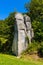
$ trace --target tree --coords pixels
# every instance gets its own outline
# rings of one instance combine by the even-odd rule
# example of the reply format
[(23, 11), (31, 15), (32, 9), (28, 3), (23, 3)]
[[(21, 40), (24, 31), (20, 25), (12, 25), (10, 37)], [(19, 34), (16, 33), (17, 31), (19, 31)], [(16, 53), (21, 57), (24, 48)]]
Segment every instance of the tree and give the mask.
[(26, 4), (26, 6), (25, 6), (28, 11), (30, 11), (30, 15), (33, 21), (34, 18), (35, 19), (37, 20), (38, 18), (38, 20), (43, 22), (43, 0), (31, 0), (31, 2)]
[(34, 30), (35, 40), (40, 42), (43, 41), (43, 22), (40, 22), (35, 20), (32, 22), (32, 26)]
[(1, 21), (0, 19), (0, 46), (1, 52), (4, 51), (2, 52), (6, 51), (10, 51), (13, 40), (13, 38), (14, 34), (13, 36), (14, 30), (14, 24), (15, 20), (14, 15), (15, 17), (15, 12), (11, 13), (8, 17), (9, 18), (5, 18), (7, 19)]
[(43, 41), (43, 0), (31, 0), (31, 2), (26, 4), (26, 6), (25, 6), (27, 10), (28, 11), (31, 18), (32, 24), (32, 26), (34, 30), (35, 34), (35, 38), (34, 39), (38, 41)]

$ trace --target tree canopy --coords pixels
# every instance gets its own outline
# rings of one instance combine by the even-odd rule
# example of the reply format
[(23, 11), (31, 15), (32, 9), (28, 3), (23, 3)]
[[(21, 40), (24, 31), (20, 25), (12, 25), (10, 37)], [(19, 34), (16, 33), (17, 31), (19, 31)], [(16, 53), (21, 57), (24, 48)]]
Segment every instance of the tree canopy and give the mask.
[(0, 20), (0, 48), (1, 50), (0, 51), (6, 51), (10, 50), (13, 40), (14, 27), (14, 23), (15, 19), (14, 18), (15, 12), (12, 13), (8, 16), (9, 17), (4, 20)]
[(31, 18), (32, 24), (32, 26), (34, 30), (35, 36), (35, 40), (40, 41), (42, 41), (43, 39), (43, 0), (31, 0), (31, 2), (30, 3), (26, 3), (25, 8), (26, 6), (26, 9), (28, 12)]

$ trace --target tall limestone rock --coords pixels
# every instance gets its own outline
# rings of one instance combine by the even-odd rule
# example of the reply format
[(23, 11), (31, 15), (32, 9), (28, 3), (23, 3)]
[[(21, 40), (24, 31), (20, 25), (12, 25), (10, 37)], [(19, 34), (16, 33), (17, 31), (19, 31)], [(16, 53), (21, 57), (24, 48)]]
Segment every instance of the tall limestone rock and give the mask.
[(26, 28), (26, 34), (29, 39), (29, 43), (31, 43), (31, 41), (34, 36), (33, 30), (31, 24), (31, 20), (29, 16), (25, 15), (24, 16), (24, 21)]
[(28, 43), (26, 39), (27, 35), (29, 39), (29, 43), (31, 43), (31, 40), (33, 36), (31, 25), (31, 21), (29, 16), (25, 15), (24, 16), (20, 13), (16, 13), (15, 15), (15, 19), (14, 30), (14, 38), (12, 48), (13, 53), (17, 56), (21, 55), (22, 52), (28, 48)]

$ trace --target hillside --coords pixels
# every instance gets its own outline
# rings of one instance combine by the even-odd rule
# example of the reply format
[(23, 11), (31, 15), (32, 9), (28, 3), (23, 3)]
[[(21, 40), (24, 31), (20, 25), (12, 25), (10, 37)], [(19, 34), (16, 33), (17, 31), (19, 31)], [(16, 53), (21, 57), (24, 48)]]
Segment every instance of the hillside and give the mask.
[(29, 60), (25, 60), (21, 58), (18, 58), (14, 56), (4, 54), (0, 54), (0, 65), (43, 65), (43, 62), (41, 61), (37, 61)]

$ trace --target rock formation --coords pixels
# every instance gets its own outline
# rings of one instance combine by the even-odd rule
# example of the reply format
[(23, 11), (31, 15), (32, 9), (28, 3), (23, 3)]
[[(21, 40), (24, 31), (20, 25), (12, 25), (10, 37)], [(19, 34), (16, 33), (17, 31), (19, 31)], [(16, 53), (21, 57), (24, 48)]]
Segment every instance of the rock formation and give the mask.
[[(31, 26), (31, 21), (29, 16), (25, 15), (24, 16), (20, 13), (16, 13), (15, 15), (15, 19), (14, 30), (14, 38), (12, 48), (13, 53), (17, 56), (21, 55), (22, 52), (28, 48), (28, 43), (29, 40), (29, 43), (31, 43), (31, 39), (32, 39), (34, 35), (33, 34), (33, 30)], [(28, 40), (27, 42), (27, 40), (26, 37), (30, 38)]]

